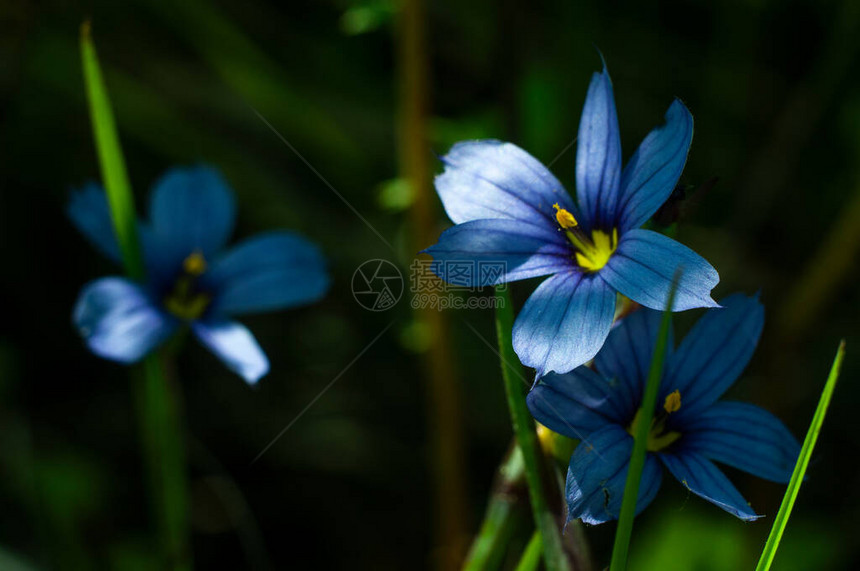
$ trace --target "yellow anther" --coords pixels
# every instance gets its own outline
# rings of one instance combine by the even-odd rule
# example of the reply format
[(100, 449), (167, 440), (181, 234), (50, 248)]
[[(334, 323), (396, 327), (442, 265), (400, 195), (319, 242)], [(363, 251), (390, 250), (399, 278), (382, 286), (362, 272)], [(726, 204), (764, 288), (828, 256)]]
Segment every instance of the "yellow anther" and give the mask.
[(560, 207), (558, 203), (555, 203), (552, 207), (556, 209), (556, 220), (562, 229), (567, 229), (577, 227), (578, 223), (574, 216), (567, 210)]
[(671, 413), (675, 412), (680, 409), (681, 405), (681, 398), (679, 390), (675, 390), (666, 397), (664, 404), (664, 408), (667, 413)]
[(198, 276), (206, 272), (207, 264), (204, 257), (200, 251), (195, 251), (186, 258), (183, 263), (183, 269), (186, 274), (193, 276)]

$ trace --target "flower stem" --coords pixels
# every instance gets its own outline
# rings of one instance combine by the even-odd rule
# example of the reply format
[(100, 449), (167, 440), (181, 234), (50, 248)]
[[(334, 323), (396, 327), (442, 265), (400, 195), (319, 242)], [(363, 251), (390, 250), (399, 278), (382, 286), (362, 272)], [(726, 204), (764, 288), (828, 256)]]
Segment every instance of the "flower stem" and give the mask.
[(837, 382), (844, 357), (845, 349), (845, 340), (841, 341), (827, 380), (806, 436), (784, 497), (755, 571), (766, 571), (770, 569), (802, 483), (816, 442), (819, 434)]
[(512, 345), (513, 308), (509, 292), (502, 286), (496, 286), (496, 294), (499, 302), (496, 311), (496, 325), (503, 380), (515, 435), (517, 443), (522, 453), (532, 510), (536, 526), (542, 537), (544, 559), (548, 570), (566, 570), (570, 568), (567, 558), (563, 549), (558, 521), (556, 517), (549, 508), (544, 491), (543, 464), (535, 426), (527, 407), (521, 374), (515, 364), (519, 362)]
[[(134, 393), (139, 415), (151, 497), (154, 503), (162, 552), (162, 568), (177, 570), (190, 568), (190, 550), (188, 546), (188, 501), (181, 426), (174, 397), (170, 391), (162, 362), (154, 353), (145, 359), (134, 383)], [(95, 48), (91, 38), (89, 21), (81, 26), (81, 55), (86, 89), (96, 147), (113, 223), (126, 271), (130, 278), (138, 281), (144, 278), (145, 271), (142, 261), (133, 197), (107, 91), (104, 84)]]
[(627, 566), (628, 554), (639, 491), (641, 477), (646, 457), (646, 447), (661, 382), (664, 360), (671, 322), (672, 310), (677, 286), (681, 275), (676, 274), (670, 291), (658, 334), (647, 380), (642, 404), (639, 413), (640, 417), (635, 429), (634, 442), (627, 475), (618, 525), (612, 552), (610, 571), (624, 571)]
[(135, 382), (135, 398), (137, 406), (153, 509), (156, 516), (163, 564), (165, 569), (179, 570), (190, 569), (190, 552), (187, 540), (189, 532), (187, 486), (187, 477), (185, 464), (184, 435), (179, 407), (163, 365), (162, 356), (154, 352), (145, 358)]

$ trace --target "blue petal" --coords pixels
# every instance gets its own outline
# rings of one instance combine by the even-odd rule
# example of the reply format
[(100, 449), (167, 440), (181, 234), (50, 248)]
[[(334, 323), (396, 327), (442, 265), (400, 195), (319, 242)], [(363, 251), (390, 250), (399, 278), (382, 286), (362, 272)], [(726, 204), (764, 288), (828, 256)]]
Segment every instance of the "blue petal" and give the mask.
[(540, 380), (527, 396), (527, 403), (532, 416), (539, 422), (553, 431), (575, 439), (583, 440), (585, 435), (595, 431), (610, 423), (620, 424), (626, 421), (619, 412), (617, 397), (613, 388), (605, 379), (587, 367), (580, 367), (566, 374), (549, 373)]
[(740, 469), (762, 478), (781, 483), (789, 481), (800, 451), (800, 444), (782, 422), (772, 414), (755, 405), (739, 402), (718, 402), (686, 423), (683, 441), (684, 450), (697, 452), (708, 458)]
[(235, 219), (235, 206), (232, 191), (220, 173), (211, 167), (200, 166), (189, 168), (175, 168), (170, 170), (155, 184), (150, 201), (150, 221), (157, 240), (165, 273), (178, 270), (183, 260), (197, 250), (209, 260), (222, 249), (231, 235)]
[(167, 338), (176, 328), (176, 321), (158, 309), (139, 286), (123, 278), (109, 277), (91, 282), (83, 288), (73, 311), (73, 321), (92, 352), (102, 357), (123, 363), (136, 362)]
[(621, 149), (619, 129), (611, 81), (605, 66), (602, 73), (595, 73), (592, 78), (586, 98), (580, 122), (577, 141), (576, 172), (577, 196), (587, 227), (607, 230), (616, 226), (618, 217), (619, 190), (621, 174)]
[[(504, 219), (485, 219), (458, 224), (442, 233), (438, 243), (422, 251), (434, 257), (433, 271), (443, 280), (468, 286), (482, 286), (535, 277), (566, 270), (573, 266), (571, 246), (561, 232), (548, 225), (534, 225), (526, 222)], [(462, 271), (463, 263), (470, 264), (496, 265), (500, 267), (500, 272)]]
[(577, 215), (573, 201), (553, 174), (536, 159), (515, 145), (494, 140), (458, 142), (442, 159), (446, 170), (436, 178), (435, 185), (449, 218), (457, 224), (480, 219), (515, 219), (540, 224), (555, 224), (553, 204), (557, 203)]
[(743, 497), (723, 473), (710, 461), (698, 454), (692, 453), (680, 454), (659, 454), (660, 459), (678, 481), (682, 483), (688, 490), (741, 519), (747, 521), (752, 521), (761, 517), (754, 512)]
[[(594, 368), (607, 379), (612, 379), (624, 417), (630, 420), (640, 406), (643, 396), (645, 381), (649, 372), (662, 313), (646, 309), (641, 309), (624, 318), (611, 330), (605, 343), (595, 358)], [(671, 330), (666, 354), (671, 352), (673, 344)]]
[[(101, 186), (93, 183), (72, 194), (67, 210), (67, 214), (78, 229), (98, 251), (117, 264), (122, 264), (122, 258), (115, 232), (105, 191)], [(159, 249), (153, 238), (150, 228), (142, 222), (138, 222), (138, 236), (150, 282), (159, 283)]]
[[(620, 425), (608, 425), (594, 433), (578, 445), (571, 459), (567, 475), (565, 493), (568, 504), (568, 521), (578, 518), (588, 524), (598, 524), (618, 518), (620, 511), (633, 443), (633, 439)], [(636, 508), (637, 514), (650, 504), (659, 489), (662, 478), (662, 469), (653, 454), (647, 454), (642, 474)]]
[(764, 308), (757, 298), (736, 294), (722, 300), (723, 309), (710, 310), (697, 322), (682, 342), (669, 362), (663, 384), (665, 390), (680, 390), (683, 407), (675, 414), (675, 420), (681, 422), (694, 417), (717, 400), (735, 381), (746, 366), (753, 354), (762, 331), (764, 319)]
[(269, 371), (269, 361), (250, 331), (245, 327), (237, 322), (225, 321), (194, 321), (192, 325), (192, 329), (200, 342), (215, 354), (230, 369), (244, 378), (247, 383), (254, 384)]
[(104, 190), (101, 186), (94, 183), (90, 183), (80, 190), (72, 193), (67, 209), (67, 214), (77, 228), (98, 251), (114, 262), (121, 263), (121, 255)]
[(513, 325), (513, 346), (523, 364), (536, 369), (538, 379), (551, 371), (563, 373), (572, 370), (593, 358), (605, 341), (612, 323), (616, 300), (615, 292), (596, 274), (585, 275), (575, 271), (557, 274), (545, 280), (528, 299)]
[(622, 236), (617, 249), (600, 273), (605, 280), (622, 294), (642, 305), (660, 311), (664, 310), (668, 300), (668, 295), (676, 270), (682, 271), (675, 298), (673, 310), (678, 311), (701, 307), (717, 307), (709, 293), (719, 281), (719, 275), (707, 261), (687, 247), (666, 236), (647, 230), (633, 229)]
[(641, 226), (668, 198), (675, 187), (684, 167), (693, 135), (693, 118), (681, 101), (676, 99), (665, 114), (666, 124), (653, 130), (642, 142), (622, 173), (619, 209), (621, 213), (619, 228), (620, 232)]
[(318, 247), (302, 237), (289, 232), (278, 231), (255, 236), (234, 247), (212, 264), (211, 270), (204, 275), (204, 285), (217, 293), (211, 310), (228, 314), (268, 311), (310, 303), (320, 299), (328, 289), (330, 282), (324, 258)]

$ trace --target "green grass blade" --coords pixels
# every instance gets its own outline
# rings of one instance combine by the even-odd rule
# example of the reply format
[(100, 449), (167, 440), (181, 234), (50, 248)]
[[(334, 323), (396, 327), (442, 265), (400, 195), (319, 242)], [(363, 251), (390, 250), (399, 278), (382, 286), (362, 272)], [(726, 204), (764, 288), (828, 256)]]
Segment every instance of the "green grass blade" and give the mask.
[(103, 180), (121, 253), (128, 275), (136, 280), (142, 279), (144, 274), (140, 251), (135, 210), (131, 189), (108, 95), (103, 80), (95, 48), (90, 35), (90, 24), (87, 20), (81, 27), (81, 39), (80, 43), (84, 77), (92, 124), (93, 132)]
[(535, 424), (527, 407), (522, 375), (516, 368), (519, 361), (513, 349), (512, 340), (512, 329), (514, 318), (513, 305), (508, 290), (497, 286), (496, 293), (501, 302), (496, 309), (496, 324), (503, 381), (517, 444), (522, 452), (531, 506), (537, 529), (542, 537), (544, 558), (547, 570), (552, 571), (570, 568), (562, 543), (557, 518), (548, 505), (544, 491), (543, 464)]
[[(188, 516), (187, 480), (180, 418), (164, 367), (157, 354), (151, 354), (144, 359), (135, 391), (154, 510), (156, 514), (162, 558), (162, 568), (176, 570), (189, 569), (191, 558), (188, 542), (189, 521)], [(89, 21), (81, 26), (81, 54), (85, 83), (97, 153), (115, 232), (127, 274), (135, 281), (143, 280), (145, 274), (137, 229), (137, 218), (131, 189), (109, 99), (90, 32)]]
[(626, 569), (630, 542), (641, 477), (646, 457), (646, 446), (661, 381), (671, 322), (672, 310), (676, 291), (680, 276), (676, 274), (670, 291), (657, 338), (640, 411), (641, 417), (636, 426), (636, 431), (624, 492), (619, 520), (612, 552), (610, 571), (622, 571)]
[(835, 388), (844, 357), (846, 341), (842, 340), (836, 354), (827, 380), (805, 438), (797, 461), (781, 505), (755, 571), (767, 571), (771, 566), (798, 494)]
[(540, 557), (542, 549), (542, 539), (539, 531), (535, 531), (532, 536), (516, 568), (516, 571), (534, 571), (538, 568), (540, 561)]

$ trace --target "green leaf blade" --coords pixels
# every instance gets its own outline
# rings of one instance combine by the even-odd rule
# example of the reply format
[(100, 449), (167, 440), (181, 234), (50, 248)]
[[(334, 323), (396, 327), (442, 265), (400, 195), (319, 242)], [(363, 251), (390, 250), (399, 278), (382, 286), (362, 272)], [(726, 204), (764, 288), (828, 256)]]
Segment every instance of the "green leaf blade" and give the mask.
[(134, 202), (123, 156), (107, 91), (105, 87), (96, 51), (90, 35), (91, 26), (89, 20), (82, 23), (80, 43), (85, 85), (90, 112), (93, 132), (103, 181), (112, 215), (113, 223), (126, 271), (132, 279), (139, 280), (144, 277), (144, 270), (141, 258)]
[(841, 340), (824, 388), (804, 441), (787, 489), (759, 561), (756, 567), (756, 571), (767, 571), (771, 567), (804, 478), (813, 451), (816, 443), (839, 376), (845, 352), (845, 341)]

